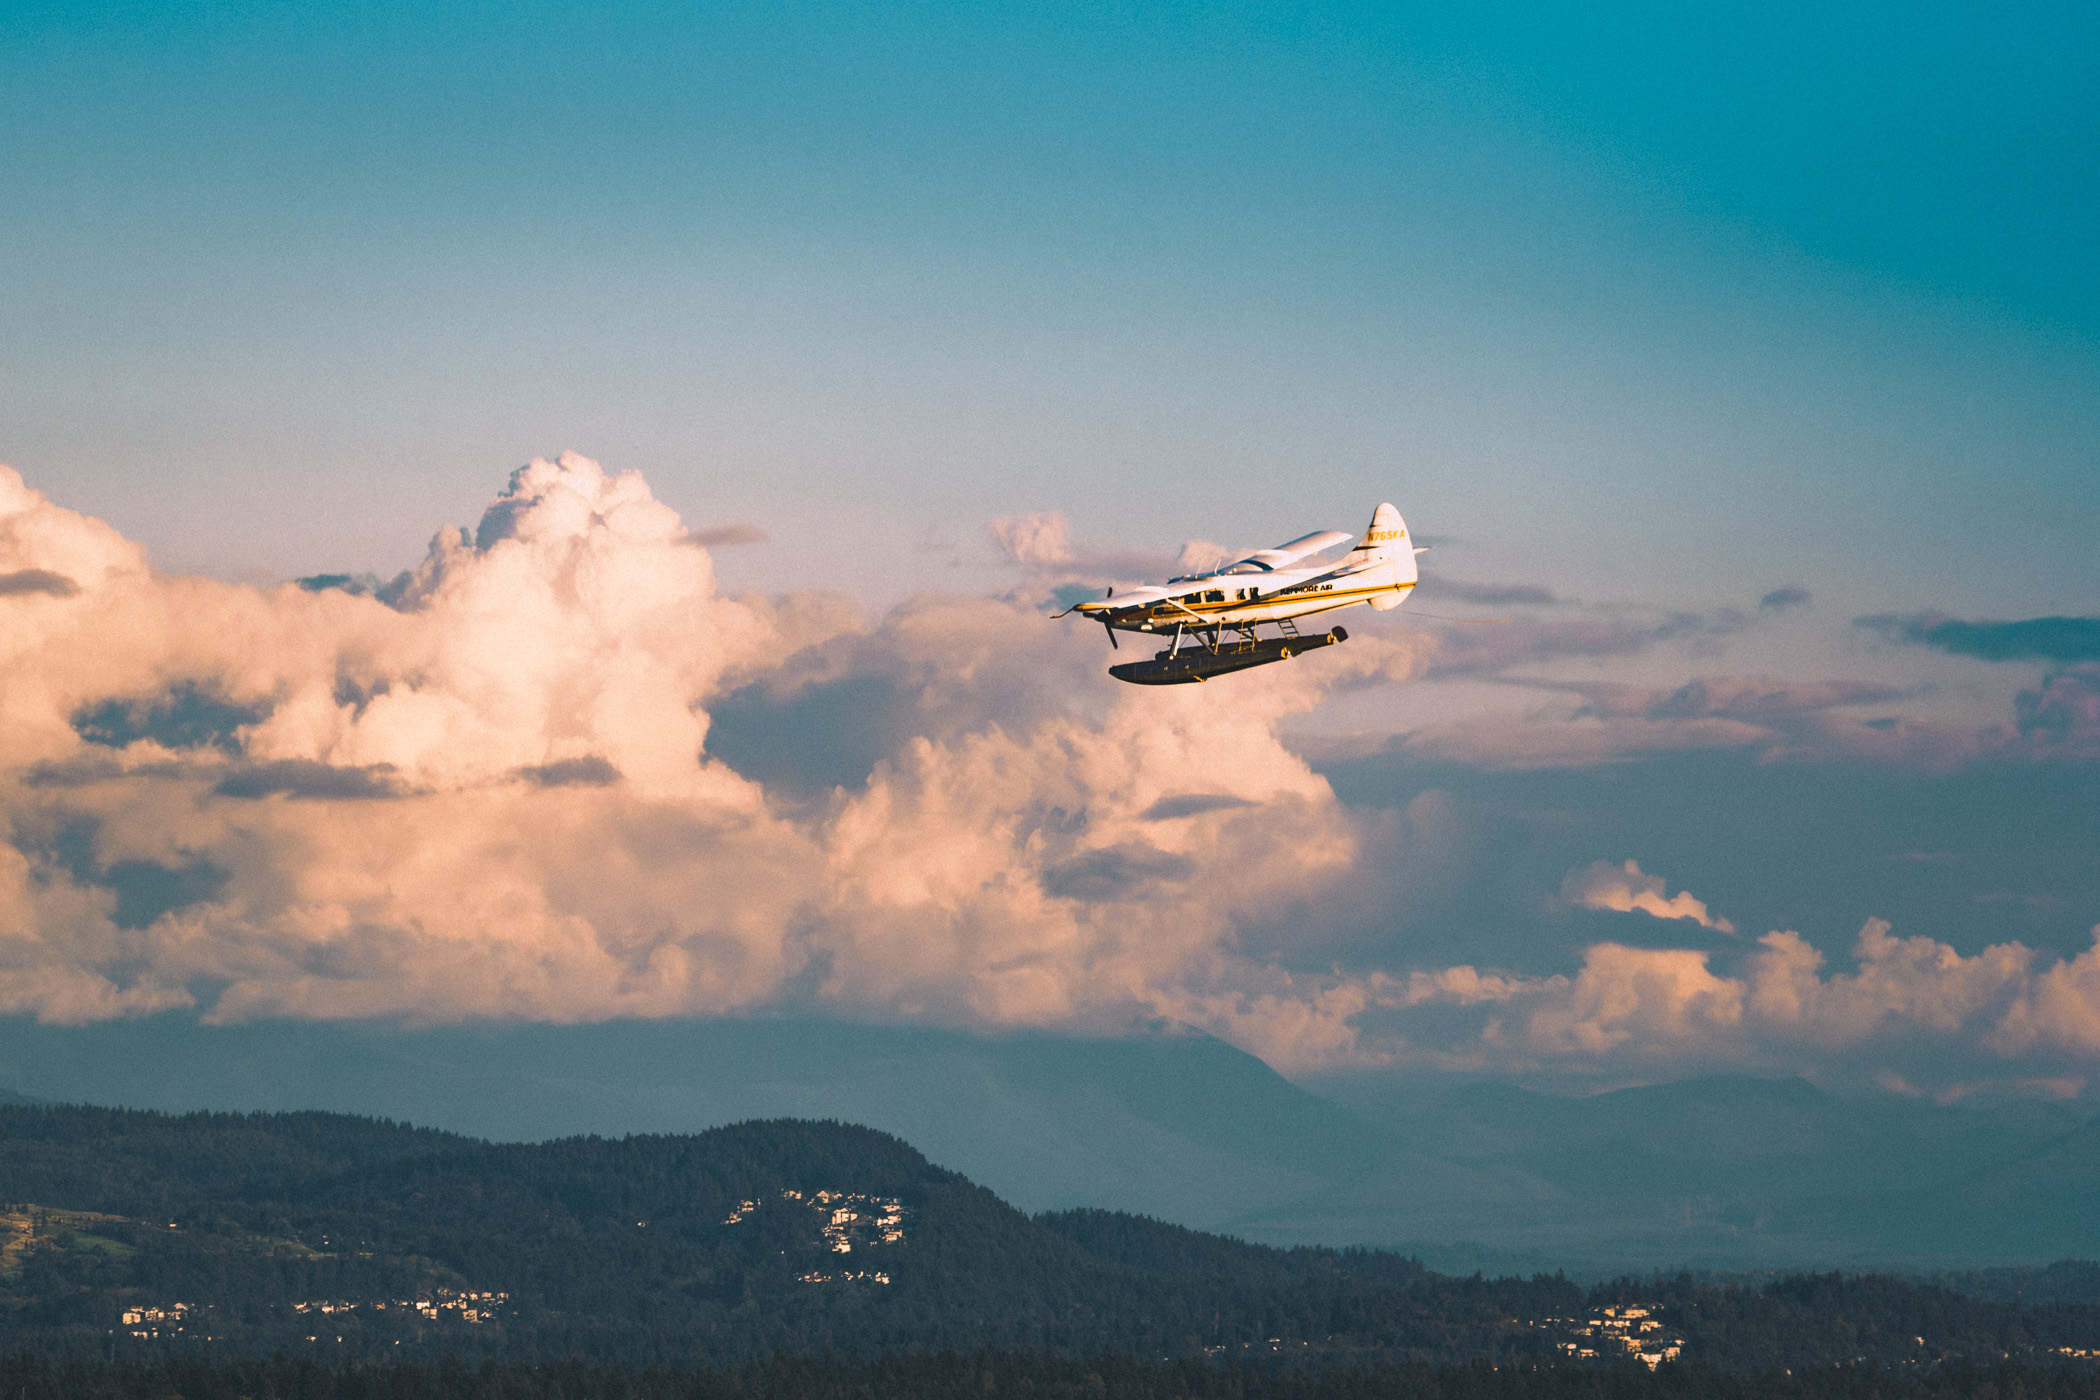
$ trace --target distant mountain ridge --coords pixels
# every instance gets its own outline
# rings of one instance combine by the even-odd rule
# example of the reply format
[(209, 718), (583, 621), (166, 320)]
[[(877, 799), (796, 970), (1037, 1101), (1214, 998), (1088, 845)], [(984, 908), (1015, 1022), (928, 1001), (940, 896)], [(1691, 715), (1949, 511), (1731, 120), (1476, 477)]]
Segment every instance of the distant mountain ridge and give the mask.
[[(1405, 1347), (1407, 1309), (1393, 1304), (1425, 1271), (1400, 1255), (1268, 1250), (1129, 1216), (1027, 1216), (885, 1133), (837, 1123), (760, 1121), (688, 1135), (495, 1144), (398, 1124), (322, 1113), (164, 1115), (87, 1107), (0, 1108), (0, 1175), (18, 1260), (0, 1273), (0, 1344), (77, 1351), (174, 1345), (255, 1351), (326, 1339), (329, 1354), (389, 1356), (399, 1347), (507, 1355), (730, 1362), (786, 1351), (947, 1345), (1186, 1352), (1251, 1341), (1279, 1328), (1303, 1338), (1281, 1315), (1331, 1315), (1338, 1300), (1384, 1299), (1351, 1349)], [(1502, 1310), (1474, 1301), (1432, 1332), (1493, 1327)], [(1081, 1242), (1113, 1236), (1117, 1247), (1097, 1254)], [(1451, 1301), (1422, 1295), (1432, 1312)]]
[(2024, 1101), (1946, 1106), (1888, 1095), (1840, 1099), (1802, 1081), (1713, 1076), (1571, 1099), (1495, 1083), (1334, 1077), (1295, 1085), (1249, 1054), (1189, 1031), (1104, 1040), (791, 1021), (691, 1021), (430, 1028), (277, 1022), (212, 1028), (170, 1016), (70, 1028), (0, 1017), (0, 1084), (45, 1101), (111, 1102), (168, 1110), (317, 1108), (406, 1118), (493, 1140), (694, 1132), (737, 1121), (785, 1116), (864, 1123), (908, 1141), (1027, 1211), (1097, 1208), (1126, 1211), (1273, 1244), (1375, 1245), (1417, 1254), (1438, 1269), (1567, 1272), (1597, 1279), (1628, 1269), (1882, 1268), (1924, 1273), (2100, 1256), (2091, 1104)]
[(1438, 1266), (1714, 1269), (1885, 1268), (1918, 1271), (2100, 1255), (2100, 1138), (2090, 1107), (2043, 1100), (1955, 1109), (1892, 1096), (1840, 1099), (1800, 1080), (1727, 1077), (1689, 1079), (1580, 1098), (1560, 1098), (1495, 1084), (1464, 1085), (1411, 1101), (1342, 1100), (1382, 1131), (1436, 1155), (1398, 1153), (1367, 1174), (1235, 1225), (1251, 1238), (1340, 1237), (1416, 1249)]
[[(1600, 1360), (1683, 1355), (1734, 1368), (1824, 1365), (1861, 1358), (1902, 1365), (1984, 1355), (2043, 1362), (2100, 1351), (2100, 1302), (2009, 1302), (1885, 1278), (1799, 1277), (1748, 1290), (1676, 1278), (1579, 1286), (1561, 1277), (1452, 1279), (1395, 1252), (1265, 1247), (1119, 1212), (1079, 1210), (1026, 1215), (887, 1133), (834, 1122), (760, 1120), (699, 1133), (498, 1144), (401, 1124), (325, 1113), (167, 1115), (106, 1108), (0, 1106), (0, 1349), (101, 1358), (302, 1354), (322, 1360), (464, 1357), (728, 1365), (779, 1354), (992, 1349), (1333, 1363)], [(2062, 1294), (2094, 1279), (2067, 1266), (2048, 1280)]]

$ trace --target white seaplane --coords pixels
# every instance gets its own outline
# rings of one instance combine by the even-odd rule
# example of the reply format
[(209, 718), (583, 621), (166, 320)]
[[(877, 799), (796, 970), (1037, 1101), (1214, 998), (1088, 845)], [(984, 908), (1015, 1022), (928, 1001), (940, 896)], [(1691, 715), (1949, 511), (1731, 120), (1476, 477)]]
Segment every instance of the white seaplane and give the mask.
[[(1390, 503), (1379, 505), (1364, 536), (1339, 561), (1301, 563), (1351, 540), (1349, 534), (1323, 530), (1254, 554), (1210, 573), (1168, 579), (1167, 583), (1077, 604), (1056, 616), (1076, 614), (1103, 624), (1114, 647), (1118, 630), (1171, 636), (1170, 645), (1150, 660), (1111, 666), (1111, 676), (1136, 684), (1181, 684), (1288, 659), (1297, 652), (1344, 642), (1349, 634), (1338, 625), (1323, 633), (1303, 634), (1296, 623), (1301, 618), (1364, 604), (1382, 612), (1400, 607), (1417, 583), (1416, 549), (1397, 510)], [(1273, 622), (1281, 635), (1262, 638), (1256, 628)]]

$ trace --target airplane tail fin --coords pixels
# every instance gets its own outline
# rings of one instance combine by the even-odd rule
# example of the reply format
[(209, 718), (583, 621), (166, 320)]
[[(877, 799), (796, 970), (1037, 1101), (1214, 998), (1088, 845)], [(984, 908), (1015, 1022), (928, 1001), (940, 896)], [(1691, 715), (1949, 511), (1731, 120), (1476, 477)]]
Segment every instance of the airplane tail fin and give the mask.
[(1395, 593), (1370, 600), (1373, 609), (1384, 610), (1400, 606), (1405, 596), (1400, 586), (1413, 584), (1418, 577), (1414, 548), (1403, 519), (1393, 505), (1383, 502), (1376, 509), (1366, 533), (1344, 562), (1351, 563), (1386, 563), (1390, 569), (1389, 582), (1396, 587)]

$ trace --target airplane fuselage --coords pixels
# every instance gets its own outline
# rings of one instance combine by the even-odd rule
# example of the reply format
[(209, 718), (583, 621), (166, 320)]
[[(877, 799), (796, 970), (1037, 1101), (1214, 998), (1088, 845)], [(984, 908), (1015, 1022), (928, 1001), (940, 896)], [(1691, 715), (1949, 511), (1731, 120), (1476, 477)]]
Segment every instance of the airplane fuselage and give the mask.
[(1398, 606), (1415, 586), (1414, 578), (1402, 578), (1388, 559), (1354, 563), (1347, 558), (1336, 564), (1268, 570), (1250, 569), (1243, 563), (1219, 573), (1182, 578), (1114, 598), (1079, 603), (1074, 611), (1117, 630), (1169, 634), (1181, 629), (1234, 628), (1281, 621), (1367, 604), (1383, 610)]

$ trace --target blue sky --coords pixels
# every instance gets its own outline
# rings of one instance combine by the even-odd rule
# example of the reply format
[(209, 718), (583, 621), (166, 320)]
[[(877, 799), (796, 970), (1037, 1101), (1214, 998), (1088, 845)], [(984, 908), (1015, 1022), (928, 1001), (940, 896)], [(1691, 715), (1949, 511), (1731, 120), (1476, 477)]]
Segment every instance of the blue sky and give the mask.
[[(6, 456), (45, 488), (146, 540), (164, 564), (222, 572), (405, 567), (439, 519), (472, 519), (495, 471), (564, 447), (640, 470), (691, 519), (748, 518), (855, 562), (882, 601), (946, 579), (926, 565), (983, 565), (982, 520), (1020, 510), (1064, 510), (1081, 536), (1119, 543), (1264, 535), (1274, 518), (1346, 524), (1389, 495), (1485, 573), (1541, 565), (1589, 596), (1717, 598), (1794, 580), (1858, 591), (1866, 609), (1977, 604), (2007, 615), (2092, 608), (2085, 544), (2095, 512), (2095, 21), (2084, 7), (1454, 7), (468, 6), (18, 6), (4, 34), (6, 161)], [(799, 566), (754, 553), (729, 567), (781, 587)], [(901, 560), (898, 541), (946, 546)]]
[[(1094, 1029), (1182, 1017), (1293, 1070), (1400, 1065), (1621, 1084), (1698, 1065), (1823, 1074), (1832, 1083), (2085, 1085), (2100, 1057), (2100, 902), (2081, 797), (2100, 751), (2100, 23), (2089, 6), (637, 6), (16, 5), (0, 24), (0, 455), (44, 500), (0, 479), (0, 607), (20, 610), (0, 770), (15, 878), (42, 952), (0, 980), (0, 1009), (75, 1020), (122, 1014), (582, 1018), (792, 1009), (911, 1022)], [(1042, 621), (1050, 596), (1170, 562), (1186, 541), (1257, 547), (1319, 527), (1357, 529), (1387, 499), (1433, 544), (1414, 609), (1213, 702), (1116, 694), (1093, 638)], [(486, 984), (434, 928), (457, 928), (568, 982)], [(585, 833), (622, 850), (635, 882), (621, 904), (576, 874)], [(510, 784), (549, 844), (518, 868), (496, 837)], [(286, 580), (421, 568), (389, 602)], [(450, 869), (388, 886), (389, 859), (435, 831)], [(1064, 554), (1002, 551), (990, 523), (1064, 530)], [(680, 554), (659, 502), (691, 528), (765, 540)], [(823, 869), (809, 908), (777, 908), (784, 869)], [(936, 876), (988, 832), (967, 898)], [(584, 552), (624, 588), (574, 585), (564, 549)]]

